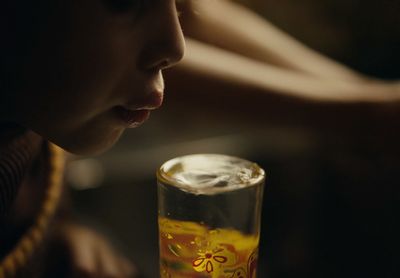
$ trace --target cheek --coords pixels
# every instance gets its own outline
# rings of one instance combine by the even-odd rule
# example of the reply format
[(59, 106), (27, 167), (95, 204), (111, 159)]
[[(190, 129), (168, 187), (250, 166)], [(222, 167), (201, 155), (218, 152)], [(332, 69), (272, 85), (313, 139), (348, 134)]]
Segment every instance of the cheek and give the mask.
[(141, 45), (138, 34), (130, 21), (123, 19), (112, 17), (99, 8), (92, 5), (85, 7), (85, 3), (102, 1), (70, 1), (83, 3), (79, 8), (69, 10), (60, 15), (42, 37), (41, 42), (33, 53), (31, 62), (25, 68), (24, 77), (26, 85), (18, 96), (16, 117), (21, 124), (36, 131), (44, 137), (67, 149), (77, 152), (88, 150), (102, 150), (113, 144), (122, 133), (122, 129), (118, 129), (108, 118), (108, 111), (126, 97), (130, 90), (141, 89), (136, 88), (136, 84), (141, 84), (141, 75), (137, 67), (137, 59)]
[[(75, 129), (96, 117), (100, 114), (105, 113), (114, 106), (119, 104), (131, 91), (136, 89), (134, 85), (140, 83), (140, 77), (135, 66), (135, 50), (132, 46), (132, 52), (127, 51), (128, 47), (126, 42), (121, 42), (121, 38), (112, 39), (115, 37), (106, 34), (93, 36), (89, 39), (82, 34), (66, 41), (60, 46), (53, 48), (51, 55), (36, 55), (45, 58), (32, 63), (29, 85), (25, 91), (29, 92), (22, 96), (26, 99), (25, 104), (21, 112), (30, 120), (44, 121), (47, 126), (56, 125), (62, 125), (66, 129)], [(42, 52), (49, 51), (47, 47)]]
[(124, 130), (125, 129), (119, 128), (109, 128), (102, 126), (98, 128), (92, 126), (88, 128), (84, 128), (75, 131), (69, 134), (62, 134), (59, 139), (57, 137), (51, 140), (60, 146), (64, 149), (72, 153), (82, 155), (89, 155), (98, 154), (105, 151), (114, 145), (115, 143), (120, 137)]
[(105, 151), (113, 145), (119, 138), (125, 129), (123, 127), (116, 125), (114, 120), (108, 113), (104, 113), (84, 123), (77, 124), (72, 128), (66, 128), (65, 124), (56, 122), (52, 120), (46, 122), (42, 121), (37, 125), (34, 124), (33, 130), (48, 140), (68, 151), (77, 154), (94, 154)]
[(44, 39), (34, 55), (36, 58), (30, 67), (28, 76), (30, 76), (30, 88), (35, 88), (46, 96), (42, 99), (51, 98), (51, 94), (55, 94), (75, 113), (82, 110), (93, 111), (105, 109), (107, 105), (117, 101), (124, 93), (122, 84), (129, 78), (133, 84), (138, 83), (139, 73), (136, 67), (140, 46), (140, 40), (135, 39), (140, 35), (135, 33), (135, 28), (127, 21), (105, 12), (101, 7), (91, 6), (89, 11), (85, 11), (85, 4), (65, 16), (58, 23), (54, 22), (54, 27), (48, 30)]
[[(139, 74), (136, 68), (140, 42), (135, 39), (137, 36), (133, 27), (123, 20), (99, 12), (99, 14), (88, 17), (89, 16), (85, 13), (82, 19), (76, 19), (71, 25), (71, 30), (66, 36), (65, 42), (62, 44), (59, 56), (61, 57), (61, 64), (65, 71), (67, 77), (66, 84), (75, 84), (71, 91), (77, 90), (86, 93), (85, 97), (89, 98), (88, 102), (93, 101), (96, 96), (96, 103), (109, 100), (118, 97), (117, 89), (120, 85), (121, 81), (129, 74), (133, 83)], [(76, 93), (80, 96), (83, 94)]]

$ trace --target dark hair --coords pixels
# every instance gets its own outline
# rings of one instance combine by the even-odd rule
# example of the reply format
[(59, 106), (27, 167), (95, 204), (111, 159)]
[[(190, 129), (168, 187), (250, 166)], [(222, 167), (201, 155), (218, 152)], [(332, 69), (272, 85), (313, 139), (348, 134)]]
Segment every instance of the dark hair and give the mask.
[(58, 6), (60, 0), (2, 0), (0, 6), (0, 35), (2, 39), (0, 46), (0, 93), (7, 91), (19, 85), (18, 74), (20, 69), (29, 59), (32, 50), (36, 43), (37, 35), (40, 31), (48, 22), (49, 17), (54, 9)]

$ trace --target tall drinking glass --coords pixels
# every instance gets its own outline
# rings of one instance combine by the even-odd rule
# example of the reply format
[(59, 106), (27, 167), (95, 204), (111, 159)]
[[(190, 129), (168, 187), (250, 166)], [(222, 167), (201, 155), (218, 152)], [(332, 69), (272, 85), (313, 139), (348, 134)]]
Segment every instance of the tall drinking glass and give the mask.
[(157, 173), (158, 185), (160, 268), (160, 277), (177, 278), (256, 278), (258, 248), (260, 233), (260, 219), (265, 173), (257, 164), (240, 158), (215, 154), (195, 154), (176, 158), (168, 161), (161, 166)]

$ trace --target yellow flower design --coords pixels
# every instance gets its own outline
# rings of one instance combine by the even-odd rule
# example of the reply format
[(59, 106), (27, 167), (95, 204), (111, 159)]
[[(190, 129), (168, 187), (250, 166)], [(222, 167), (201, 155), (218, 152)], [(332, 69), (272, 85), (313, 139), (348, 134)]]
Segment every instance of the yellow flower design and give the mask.
[(218, 275), (221, 275), (227, 266), (231, 265), (236, 262), (236, 255), (228, 250), (219, 245), (219, 246), (213, 249), (207, 249), (204, 252), (200, 251), (198, 253), (199, 256), (194, 260), (192, 261), (192, 265), (193, 269), (197, 272), (206, 272), (212, 276), (210, 277), (221, 277)]

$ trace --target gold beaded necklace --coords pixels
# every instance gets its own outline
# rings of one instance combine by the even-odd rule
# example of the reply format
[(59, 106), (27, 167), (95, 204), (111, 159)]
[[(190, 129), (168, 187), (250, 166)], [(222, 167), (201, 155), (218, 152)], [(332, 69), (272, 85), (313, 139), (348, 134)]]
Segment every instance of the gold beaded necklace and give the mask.
[(17, 271), (25, 266), (35, 251), (40, 245), (49, 226), (50, 222), (54, 215), (58, 206), (62, 190), (62, 184), (65, 160), (64, 157), (64, 151), (58, 147), (50, 143), (49, 144), (49, 174), (47, 190), (45, 194), (45, 197), (38, 214), (33, 224), (19, 241), (10, 253), (6, 255), (4, 259), (0, 263), (0, 278), (10, 278), (16, 275)]

